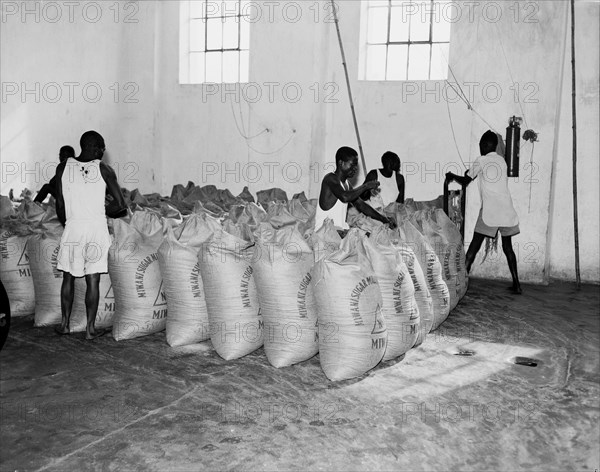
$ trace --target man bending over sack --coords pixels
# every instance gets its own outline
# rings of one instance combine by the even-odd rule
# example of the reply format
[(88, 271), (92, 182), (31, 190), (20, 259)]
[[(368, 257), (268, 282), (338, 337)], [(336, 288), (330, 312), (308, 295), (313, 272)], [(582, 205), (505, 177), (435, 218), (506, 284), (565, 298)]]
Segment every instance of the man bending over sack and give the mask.
[(323, 178), (315, 219), (315, 230), (320, 229), (326, 218), (332, 219), (335, 227), (342, 236), (350, 228), (346, 221), (347, 216), (348, 204), (352, 204), (356, 209), (367, 216), (395, 228), (395, 223), (375, 210), (358, 197), (366, 191), (377, 189), (380, 185), (378, 181), (371, 180), (353, 190), (347, 180), (355, 175), (358, 170), (358, 156), (356, 151), (349, 147), (341, 147), (336, 153), (336, 171), (328, 174)]
[(504, 159), (496, 153), (498, 142), (498, 135), (488, 130), (483, 135), (479, 143), (481, 156), (477, 158), (470, 169), (466, 172), (464, 178), (448, 172), (445, 177), (450, 180), (454, 179), (462, 185), (467, 185), (478, 177), (482, 206), (480, 210), (473, 237), (466, 255), (466, 268), (469, 272), (485, 237), (494, 238), (499, 230), (501, 235), (503, 250), (506, 256), (513, 283), (510, 289), (516, 294), (521, 294), (522, 290), (518, 279), (517, 260), (512, 247), (512, 236), (519, 234), (519, 222), (508, 187), (507, 165)]
[[(33, 202), (41, 203), (45, 200), (49, 193), (56, 200), (56, 174), (48, 183), (44, 184), (36, 196)], [(75, 157), (75, 153), (74, 149), (70, 146), (64, 146), (60, 148), (59, 155), (59, 162), (63, 163), (62, 162), (71, 157)]]
[[(110, 166), (101, 161), (105, 150), (105, 144), (101, 135), (94, 131), (88, 131), (82, 135), (80, 142), (82, 152), (79, 157), (70, 158), (59, 164), (56, 173), (56, 210), (58, 218), (65, 228), (61, 238), (57, 268), (64, 272), (61, 293), (61, 304), (62, 324), (55, 330), (60, 334), (68, 334), (74, 293), (74, 283), (76, 278), (85, 276), (87, 288), (85, 300), (87, 320), (86, 339), (91, 340), (104, 334), (104, 330), (95, 329), (95, 322), (99, 300), (99, 286), (101, 273), (107, 273), (108, 252), (111, 242), (106, 217), (117, 218), (127, 215), (127, 207), (114, 171)], [(105, 209), (105, 196), (107, 190), (114, 200)]]
[(395, 202), (400, 203), (404, 203), (405, 189), (405, 181), (404, 177), (400, 172), (400, 167), (401, 163), (398, 155), (389, 151), (383, 154), (381, 160), (383, 168), (371, 170), (366, 176), (365, 183), (369, 181), (377, 181), (381, 184), (379, 189), (365, 192), (361, 197), (364, 200), (371, 206), (377, 210), (381, 210), (391, 203)]

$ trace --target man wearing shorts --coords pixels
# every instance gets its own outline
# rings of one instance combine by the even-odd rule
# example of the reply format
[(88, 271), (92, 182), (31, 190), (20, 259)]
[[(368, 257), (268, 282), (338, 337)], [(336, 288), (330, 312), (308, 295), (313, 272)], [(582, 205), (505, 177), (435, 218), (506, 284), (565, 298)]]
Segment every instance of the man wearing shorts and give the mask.
[(483, 135), (479, 143), (481, 156), (477, 158), (470, 169), (461, 177), (450, 172), (445, 175), (449, 180), (453, 179), (463, 185), (467, 185), (478, 177), (479, 186), (482, 204), (474, 232), (473, 238), (466, 255), (466, 268), (468, 273), (485, 238), (495, 238), (499, 230), (501, 235), (503, 251), (506, 256), (513, 283), (510, 288), (514, 294), (521, 294), (522, 290), (518, 279), (517, 262), (512, 246), (512, 236), (519, 234), (519, 222), (508, 187), (507, 165), (503, 157), (497, 154), (498, 138), (496, 134), (488, 130)]
[[(101, 273), (107, 273), (108, 250), (111, 244), (106, 217), (121, 217), (127, 215), (127, 208), (114, 171), (110, 166), (101, 161), (105, 150), (105, 144), (101, 135), (94, 131), (88, 131), (81, 136), (81, 156), (69, 158), (58, 165), (56, 173), (56, 210), (58, 218), (65, 228), (61, 238), (57, 268), (63, 272), (63, 280), (61, 290), (61, 305), (62, 323), (56, 330), (58, 334), (68, 334), (74, 291), (75, 278), (85, 277), (87, 288), (85, 300), (87, 321), (86, 339), (91, 340), (104, 334), (104, 330), (95, 329), (95, 322), (99, 300), (99, 286)], [(113, 199), (111, 205), (105, 208), (105, 197), (107, 190)]]

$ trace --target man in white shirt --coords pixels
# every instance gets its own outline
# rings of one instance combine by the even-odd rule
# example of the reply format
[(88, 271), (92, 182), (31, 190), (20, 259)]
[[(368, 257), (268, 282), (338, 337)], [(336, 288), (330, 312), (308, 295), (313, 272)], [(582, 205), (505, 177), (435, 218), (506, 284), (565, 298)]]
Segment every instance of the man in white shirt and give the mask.
[(463, 185), (467, 185), (478, 177), (479, 186), (482, 204), (472, 240), (466, 255), (466, 267), (469, 272), (477, 254), (480, 249), (485, 237), (495, 238), (498, 231), (501, 233), (503, 250), (506, 256), (513, 283), (510, 289), (516, 294), (521, 294), (522, 290), (518, 279), (517, 260), (512, 247), (512, 236), (519, 234), (519, 222), (508, 187), (507, 165), (503, 157), (497, 154), (498, 138), (496, 134), (488, 130), (483, 135), (479, 143), (481, 156), (477, 158), (470, 169), (461, 177), (450, 172), (445, 175), (449, 179), (453, 179)]
[[(97, 329), (95, 325), (99, 300), (99, 288), (101, 273), (107, 273), (108, 252), (111, 242), (106, 217), (117, 218), (127, 216), (127, 207), (114, 170), (101, 160), (105, 151), (105, 143), (103, 137), (95, 131), (86, 131), (80, 139), (81, 156), (69, 158), (59, 164), (55, 175), (56, 187), (56, 212), (59, 220), (65, 228), (62, 234), (58, 256), (57, 269), (63, 271), (63, 280), (61, 288), (61, 325), (54, 330), (59, 334), (63, 335), (71, 333), (69, 325), (73, 303), (75, 278), (85, 277), (86, 285), (86, 294), (85, 299), (87, 322), (85, 339), (92, 340), (104, 334), (105, 330)], [(107, 189), (113, 199), (111, 204), (105, 207), (105, 198)]]
[(359, 198), (363, 192), (378, 188), (380, 184), (376, 181), (369, 181), (353, 190), (347, 180), (355, 175), (358, 169), (358, 156), (355, 150), (349, 147), (341, 147), (336, 153), (336, 171), (328, 174), (323, 178), (315, 220), (315, 230), (320, 229), (326, 218), (332, 219), (336, 228), (343, 236), (349, 227), (346, 221), (347, 217), (348, 204), (352, 204), (358, 211), (385, 224), (395, 227), (395, 223), (391, 220), (373, 209)]

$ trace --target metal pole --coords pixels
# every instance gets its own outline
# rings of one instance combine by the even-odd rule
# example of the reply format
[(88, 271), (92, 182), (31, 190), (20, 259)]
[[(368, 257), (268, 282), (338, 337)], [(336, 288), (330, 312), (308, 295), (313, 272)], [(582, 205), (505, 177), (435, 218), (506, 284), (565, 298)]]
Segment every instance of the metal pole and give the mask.
[(337, 8), (334, 0), (331, 0), (331, 2), (334, 18), (342, 59), (350, 103), (354, 125), (357, 138), (360, 156), (365, 177), (367, 173), (367, 169), (363, 151), (356, 116), (351, 89), (344, 50), (339, 26), (339, 21), (337, 15)]

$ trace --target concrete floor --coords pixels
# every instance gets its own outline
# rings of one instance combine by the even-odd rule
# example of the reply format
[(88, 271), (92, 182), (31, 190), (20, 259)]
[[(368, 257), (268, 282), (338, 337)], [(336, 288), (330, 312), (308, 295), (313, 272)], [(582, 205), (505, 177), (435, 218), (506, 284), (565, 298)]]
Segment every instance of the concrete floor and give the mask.
[[(598, 470), (600, 434), (599, 286), (585, 286), (578, 293), (573, 285), (525, 286), (524, 296), (511, 296), (505, 289), (506, 283), (472, 279), (469, 292), (438, 332), (430, 334), (424, 345), (409, 352), (404, 360), (385, 364), (359, 379), (337, 383), (328, 381), (319, 367), (318, 357), (293, 367), (277, 370), (268, 364), (262, 349), (240, 360), (225, 362), (211, 350), (209, 343), (176, 349), (167, 346), (164, 333), (117, 343), (109, 336), (87, 343), (81, 334), (59, 337), (49, 328), (32, 328), (32, 317), (14, 319), (6, 346), (0, 354), (1, 382), (1, 470), (105, 471), (264, 470), (518, 470), (537, 471)], [(513, 364), (516, 356), (535, 359), (536, 366)]]

